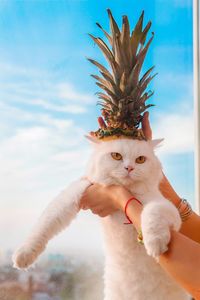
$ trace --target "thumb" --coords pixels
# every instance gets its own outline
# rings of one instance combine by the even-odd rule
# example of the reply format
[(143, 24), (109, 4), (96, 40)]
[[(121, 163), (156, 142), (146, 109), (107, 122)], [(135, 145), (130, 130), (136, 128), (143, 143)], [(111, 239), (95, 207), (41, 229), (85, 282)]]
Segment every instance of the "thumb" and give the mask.
[(149, 112), (145, 112), (143, 116), (142, 123), (142, 129), (144, 134), (147, 139), (151, 140), (152, 138), (152, 132), (149, 120)]

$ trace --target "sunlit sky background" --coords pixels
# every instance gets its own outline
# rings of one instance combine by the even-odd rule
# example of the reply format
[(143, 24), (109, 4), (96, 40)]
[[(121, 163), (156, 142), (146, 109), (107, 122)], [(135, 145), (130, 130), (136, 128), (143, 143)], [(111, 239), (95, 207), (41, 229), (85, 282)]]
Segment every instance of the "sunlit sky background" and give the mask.
[[(151, 102), (157, 105), (150, 110), (153, 131), (156, 138), (165, 137), (164, 145), (158, 154), (163, 164), (165, 172), (170, 179), (179, 194), (194, 203), (193, 164), (193, 135), (192, 44), (192, 0), (157, 0), (153, 1), (135, 0), (64, 0), (51, 1), (45, 0), (30, 1), (0, 0), (0, 7), (0, 200), (0, 243), (2, 251), (18, 246), (27, 234), (41, 212), (51, 199), (71, 181), (84, 173), (84, 167), (89, 155), (89, 146), (82, 135), (97, 128), (96, 118), (101, 110), (96, 105), (97, 98), (94, 93), (98, 90), (89, 74), (96, 72), (95, 67), (91, 66), (85, 57), (91, 57), (104, 62), (99, 50), (89, 38), (87, 33), (103, 36), (94, 23), (99, 22), (108, 30), (108, 21), (106, 9), (110, 7), (119, 24), (123, 14), (127, 14), (133, 27), (143, 8), (145, 12), (145, 22), (151, 19), (153, 23), (152, 29), (156, 34), (146, 62), (145, 69), (155, 64), (158, 74), (151, 87), (155, 92)], [(101, 251), (100, 231), (97, 218), (84, 211), (70, 228), (48, 245), (50, 250), (69, 252), (78, 249), (90, 253)]]

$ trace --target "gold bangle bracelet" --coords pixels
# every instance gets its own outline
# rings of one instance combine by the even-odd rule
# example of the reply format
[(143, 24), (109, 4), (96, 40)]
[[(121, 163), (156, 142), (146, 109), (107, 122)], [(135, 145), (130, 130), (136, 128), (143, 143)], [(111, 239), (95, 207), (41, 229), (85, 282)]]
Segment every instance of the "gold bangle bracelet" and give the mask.
[(186, 199), (182, 198), (177, 208), (179, 212), (180, 216), (182, 220), (182, 222), (186, 222), (184, 221), (188, 220), (189, 217), (192, 213), (192, 208), (191, 206)]

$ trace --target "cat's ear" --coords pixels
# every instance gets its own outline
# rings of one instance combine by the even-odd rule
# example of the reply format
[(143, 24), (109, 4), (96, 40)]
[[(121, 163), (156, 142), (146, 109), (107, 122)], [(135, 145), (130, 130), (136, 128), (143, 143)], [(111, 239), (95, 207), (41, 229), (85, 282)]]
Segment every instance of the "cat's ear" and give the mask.
[(155, 139), (150, 141), (151, 144), (153, 148), (156, 148), (162, 145), (160, 144), (162, 143), (164, 139), (163, 138), (161, 139)]
[(85, 135), (85, 138), (89, 140), (91, 142), (96, 145), (102, 143), (98, 140), (100, 139), (97, 139), (97, 138), (90, 135)]

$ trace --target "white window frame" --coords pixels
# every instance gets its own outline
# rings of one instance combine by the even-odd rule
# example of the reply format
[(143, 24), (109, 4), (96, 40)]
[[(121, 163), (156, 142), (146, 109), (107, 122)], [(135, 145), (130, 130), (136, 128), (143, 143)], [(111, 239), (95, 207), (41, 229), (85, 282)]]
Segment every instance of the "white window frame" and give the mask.
[(200, 105), (199, 100), (200, 102), (200, 52), (200, 28), (199, 30), (200, 24), (200, 7), (199, 0), (193, 0), (193, 49), (194, 58), (193, 62), (194, 70), (194, 98), (195, 130), (195, 184), (195, 209), (197, 213), (200, 213)]

